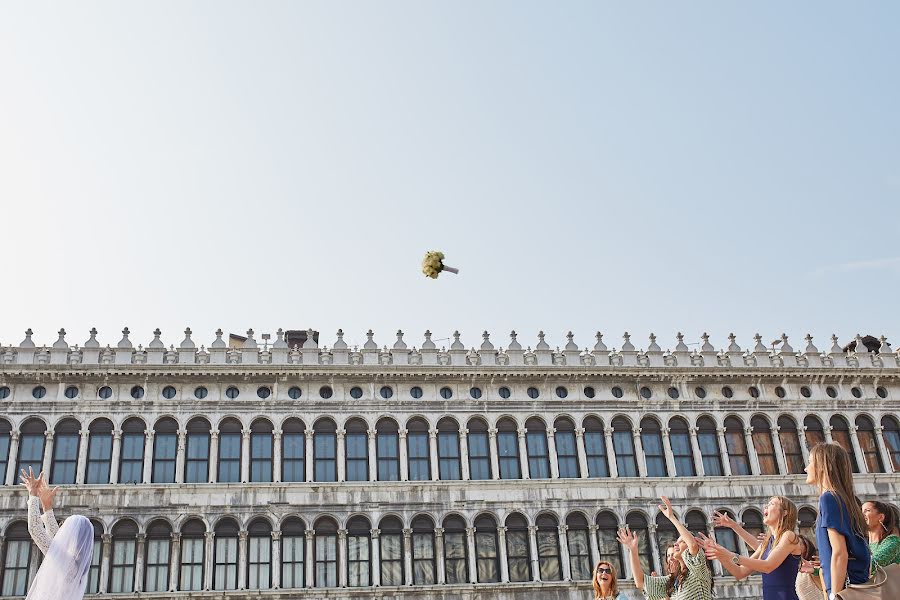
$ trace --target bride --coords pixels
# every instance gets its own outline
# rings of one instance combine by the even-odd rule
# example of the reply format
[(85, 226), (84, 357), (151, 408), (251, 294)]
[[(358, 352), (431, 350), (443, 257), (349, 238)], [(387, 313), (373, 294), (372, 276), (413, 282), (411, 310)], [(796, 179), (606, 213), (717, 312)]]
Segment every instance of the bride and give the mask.
[[(23, 468), (21, 473), (22, 483), (28, 491), (28, 528), (32, 538), (45, 557), (29, 590), (26, 600), (83, 600), (93, 551), (93, 526), (86, 517), (78, 515), (69, 516), (61, 527), (57, 525), (52, 506), (58, 488), (51, 489), (43, 479), (43, 472), (36, 479), (31, 469), (26, 473)], [(41, 506), (45, 512), (41, 515)]]

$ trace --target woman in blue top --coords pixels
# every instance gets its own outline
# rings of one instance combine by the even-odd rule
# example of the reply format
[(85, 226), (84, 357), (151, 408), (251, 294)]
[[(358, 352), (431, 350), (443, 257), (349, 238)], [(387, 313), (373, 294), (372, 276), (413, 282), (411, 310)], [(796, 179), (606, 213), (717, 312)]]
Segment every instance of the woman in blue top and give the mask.
[(870, 566), (870, 553), (867, 542), (865, 518), (855, 495), (849, 456), (841, 446), (831, 443), (817, 444), (810, 452), (809, 463), (806, 468), (808, 483), (817, 487), (820, 493), (818, 519), (816, 523), (816, 537), (825, 587), (829, 600), (833, 600), (836, 594), (845, 589), (847, 583), (860, 584), (868, 581)]

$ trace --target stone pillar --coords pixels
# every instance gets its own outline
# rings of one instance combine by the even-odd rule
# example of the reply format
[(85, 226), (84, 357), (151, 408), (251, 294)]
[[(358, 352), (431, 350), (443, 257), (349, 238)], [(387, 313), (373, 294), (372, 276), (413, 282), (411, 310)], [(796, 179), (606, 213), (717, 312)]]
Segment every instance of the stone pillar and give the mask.
[(599, 528), (596, 524), (589, 524), (588, 528), (589, 534), (590, 550), (591, 554), (590, 561), (590, 565), (594, 566), (596, 562), (599, 561), (600, 555), (598, 539), (597, 539)]
[[(304, 583), (307, 588), (314, 586), (314, 544), (315, 532), (311, 529), (307, 529), (305, 532), (305, 550), (304, 561), (305, 579)], [(311, 435), (306, 437), (311, 440)]]
[(50, 482), (51, 476), (51, 469), (54, 446), (54, 432), (48, 429), (45, 433), (46, 442), (45, 443), (42, 466), (42, 470), (45, 474), (45, 480)]
[(205, 539), (204, 558), (205, 567), (204, 572), (204, 590), (211, 590), (213, 587), (214, 563), (214, 553), (215, 533), (212, 531), (207, 531), (204, 535)]
[(558, 527), (559, 542), (560, 550), (560, 559), (562, 570), (562, 576), (564, 581), (571, 581), (572, 579), (570, 559), (568, 550), (567, 537), (568, 525), (564, 524), (560, 524)]
[(409, 481), (407, 437), (408, 431), (407, 429), (400, 429), (398, 432), (399, 458), (400, 462), (400, 481)]
[[(624, 553), (623, 568), (624, 573), (623, 577), (626, 579), (634, 579), (634, 574), (631, 568), (630, 561), (630, 549), (625, 549)], [(626, 528), (627, 524), (623, 522), (619, 524), (619, 529)], [(598, 558), (599, 556), (599, 542), (598, 544)]]
[(613, 435), (614, 430), (610, 427), (606, 427), (604, 430), (604, 434), (606, 450), (606, 455), (609, 469), (610, 477), (614, 478), (618, 477), (616, 457), (614, 448)]
[(305, 469), (305, 479), (308, 483), (314, 481), (314, 450), (313, 446), (314, 440), (314, 430), (309, 428), (304, 431), (305, 435), (304, 439), (305, 443), (304, 459)]
[(110, 551), (111, 549), (112, 535), (104, 532), (101, 536), (101, 557), (98, 593), (105, 594), (108, 590), (110, 570), (111, 555)]
[(185, 461), (186, 435), (186, 430), (178, 430), (177, 435), (177, 449), (176, 460), (175, 483), (184, 483)]
[(111, 484), (117, 484), (118, 482), (119, 466), (121, 458), (122, 432), (123, 433), (121, 429), (114, 429), (113, 434), (109, 482)]
[(435, 530), (435, 550), (436, 572), (436, 584), (444, 584), (446, 580), (444, 543), (444, 529), (438, 526)]
[(851, 441), (851, 446), (856, 457), (856, 461), (859, 467), (859, 474), (864, 474), (868, 473), (868, 466), (866, 463), (864, 454), (859, 443), (858, 434), (858, 427), (854, 424), (849, 425), (849, 433)]
[(633, 428), (633, 442), (636, 460), (638, 468), (638, 473), (640, 477), (647, 477), (646, 460), (644, 454), (640, 435), (641, 431), (641, 427)]
[(548, 456), (550, 469), (550, 477), (553, 479), (559, 479), (559, 472), (558, 455), (556, 447), (555, 438), (556, 428), (552, 427), (547, 427)]
[(271, 558), (272, 558), (271, 573), (272, 589), (278, 589), (281, 587), (281, 574), (282, 570), (281, 561), (281, 536), (282, 532), (279, 529), (271, 532), (272, 545)]
[[(723, 576), (725, 573), (724, 569), (719, 561), (711, 561), (711, 565), (713, 569), (713, 576)], [(746, 543), (735, 533), (735, 536), (738, 541), (738, 553), (743, 556), (748, 556)], [(710, 522), (708, 525), (706, 534), (711, 539), (716, 540), (715, 533), (715, 528)]]
[(143, 533), (138, 533), (136, 537), (136, 558), (134, 575), (135, 579), (134, 584), (134, 592), (143, 592), (144, 575), (145, 557), (146, 535)]
[(586, 453), (584, 435), (585, 429), (580, 427), (575, 429), (575, 437), (578, 460), (580, 476), (582, 478), (589, 478), (589, 472)]
[(665, 573), (665, 571), (658, 555), (658, 548), (659, 548), (657, 532), (657, 527), (655, 523), (650, 523), (648, 526), (648, 532), (652, 553), (652, 569), (659, 573)]
[(169, 571), (169, 592), (174, 592), (178, 590), (180, 574), (181, 542), (181, 534), (177, 532), (170, 533), (171, 541), (171, 547)]
[(503, 526), (498, 526), (498, 556), (500, 564), (500, 581), (505, 583), (509, 582), (508, 561), (506, 538), (507, 527)]
[[(87, 458), (89, 439), (90, 434), (89, 430), (80, 430), (80, 441), (77, 466), (76, 483), (80, 485), (85, 483), (86, 477)], [(115, 462), (111, 466), (111, 473), (114, 468), (117, 474), (118, 472)], [(10, 452), (10, 460), (14, 462), (14, 456)]]
[(336, 475), (337, 481), (342, 482), (346, 480), (346, 445), (346, 430), (342, 429), (338, 429), (336, 433)]
[(526, 439), (527, 431), (524, 429), (518, 429), (518, 440), (520, 464), (522, 479), (530, 479), (529, 465)]
[(248, 429), (242, 429), (242, 436), (241, 459), (241, 481), (247, 484), (250, 480), (250, 449), (251, 451), (250, 441), (251, 431)]
[(429, 429), (429, 451), (431, 471), (431, 479), (435, 481), (439, 480), (439, 467), (437, 449), (437, 429)]
[(405, 575), (404, 580), (405, 585), (413, 585), (412, 545), (412, 528), (403, 528), (403, 543), (404, 565), (404, 571)]
[(489, 450), (492, 474), (492, 479), (497, 480), (500, 478), (499, 460), (499, 454), (497, 438), (498, 431), (495, 427), (488, 430), (489, 438)]
[(760, 475), (761, 471), (758, 456), (752, 438), (752, 433), (753, 429), (751, 425), (744, 428), (745, 442), (750, 460), (751, 474), (756, 475)]
[(678, 475), (671, 446), (670, 433), (670, 427), (663, 427), (661, 431), (665, 461), (668, 477), (674, 477)]
[(348, 554), (347, 549), (347, 529), (338, 529), (338, 567), (339, 571), (338, 576), (339, 587), (347, 587), (348, 576), (347, 559)]
[(698, 441), (698, 429), (695, 427), (690, 427), (689, 431), (692, 455), (696, 474), (701, 477), (705, 476), (705, 469), (703, 465), (703, 460)]
[(725, 476), (731, 476), (732, 474), (729, 455), (728, 455), (725, 436), (725, 428), (717, 428), (720, 456), (722, 462), (723, 472)]
[(248, 572), (248, 541), (249, 533), (245, 530), (240, 530), (239, 535), (238, 560), (237, 589), (242, 590), (247, 588)]
[(884, 428), (880, 425), (875, 425), (875, 437), (880, 457), (886, 473), (891, 473), (897, 471), (893, 467), (893, 462), (884, 442), (883, 433)]
[(6, 486), (13, 486), (17, 485), (18, 474), (16, 472), (20, 432), (14, 429), (11, 433), (10, 446), (8, 456), (8, 461), (4, 480)]
[(806, 435), (807, 427), (802, 425), (798, 429), (798, 434), (800, 438), (800, 446), (804, 462), (804, 464), (809, 465), (809, 448)]
[(377, 456), (376, 431), (370, 430), (368, 433), (368, 452), (367, 461), (368, 463), (369, 481), (378, 481), (377, 466)]
[(476, 531), (474, 527), (466, 527), (468, 550), (468, 563), (470, 576), (469, 581), (472, 583), (478, 583), (477, 574), (476, 549), (475, 540), (475, 535)]
[(154, 447), (154, 440), (155, 432), (151, 428), (145, 431), (144, 457), (143, 464), (143, 483), (148, 484), (152, 482), (153, 451)]
[(830, 424), (825, 424), (823, 427), (823, 432), (825, 439), (826, 443), (834, 443), (832, 435), (832, 428)]
[(219, 446), (219, 432), (216, 428), (210, 431), (209, 462), (209, 467), (208, 471), (209, 475), (209, 483), (215, 483), (217, 480)]
[(381, 573), (380, 565), (381, 561), (380, 552), (380, 529), (374, 527), (371, 531), (371, 551), (370, 555), (371, 563), (370, 571), (371, 575), (371, 584), (373, 587), (377, 587), (381, 585), (380, 577)]
[(540, 581), (540, 576), (539, 561), (536, 538), (536, 534), (538, 529), (537, 526), (530, 525), (532, 526), (528, 526), (528, 532), (531, 564), (533, 581), (537, 582)]
[(773, 446), (775, 454), (777, 467), (779, 473), (785, 475), (790, 473), (787, 467), (786, 459), (780, 437), (780, 427), (776, 425), (772, 430), (773, 442)]
[(462, 480), (469, 480), (470, 477), (468, 442), (468, 434), (469, 430), (466, 428), (460, 429), (460, 458), (461, 476)]
[(282, 435), (283, 433), (281, 429), (276, 429), (273, 434), (273, 463), (272, 470), (274, 483), (281, 483), (282, 473)]

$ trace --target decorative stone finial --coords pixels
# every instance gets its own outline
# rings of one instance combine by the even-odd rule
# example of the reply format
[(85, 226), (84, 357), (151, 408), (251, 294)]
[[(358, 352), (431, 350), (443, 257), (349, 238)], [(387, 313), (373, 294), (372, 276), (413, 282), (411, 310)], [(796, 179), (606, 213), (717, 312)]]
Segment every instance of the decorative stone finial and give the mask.
[(510, 334), (511, 340), (507, 350), (519, 351), (523, 350), (522, 349), (521, 345), (517, 340), (517, 332), (513, 329)]
[(728, 335), (729, 343), (728, 352), (741, 352), (741, 348), (736, 342), (736, 337), (733, 332)]
[(602, 341), (603, 335), (600, 331), (597, 331), (595, 335), (596, 340), (597, 340), (594, 346), (593, 351), (597, 353), (603, 353), (608, 352), (608, 348), (606, 346)]
[(34, 348), (35, 345), (32, 339), (33, 332), (31, 328), (28, 328), (25, 332), (25, 339), (21, 342), (19, 346), (23, 348)]
[(367, 340), (362, 348), (365, 350), (378, 350), (377, 343), (373, 341), (374, 332), (370, 329), (366, 332)]
[(190, 327), (186, 327), (184, 331), (185, 337), (178, 348), (186, 350), (191, 350), (196, 349), (196, 345), (192, 339), (192, 331)]
[(220, 348), (225, 348), (228, 346), (223, 339), (223, 331), (220, 327), (215, 331), (216, 339), (209, 347), (215, 349)]
[(157, 328), (153, 331), (154, 338), (148, 346), (148, 348), (155, 349), (161, 349), (165, 350), (165, 346), (162, 342), (160, 338), (161, 334), (161, 329)]
[(679, 331), (676, 335), (677, 342), (675, 350), (677, 352), (688, 352), (689, 349), (683, 340), (685, 335)]
[(405, 350), (408, 348), (406, 344), (403, 339), (403, 334), (402, 330), (398, 330), (396, 336), (397, 334), (397, 340), (394, 344), (393, 347), (394, 350)]
[(539, 331), (538, 335), (539, 341), (534, 350), (541, 350), (541, 351), (550, 349), (549, 345), (545, 342), (545, 335), (543, 331)]
[(84, 348), (98, 348), (100, 347), (99, 343), (96, 338), (98, 332), (96, 328), (92, 327), (89, 333), (90, 335), (89, 339), (84, 344)]
[(635, 350), (634, 345), (630, 341), (630, 334), (626, 331), (623, 335), (623, 339), (624, 341), (621, 350), (630, 352)]
[(424, 334), (425, 340), (422, 345), (422, 350), (436, 350), (436, 346), (432, 340), (432, 333), (430, 330), (426, 330)]
[(661, 347), (656, 343), (657, 337), (654, 333), (650, 333), (649, 338), (650, 343), (648, 346), (648, 352), (661, 352)]
[(805, 349), (805, 353), (810, 354), (818, 354), (819, 351), (813, 343), (813, 336), (808, 332), (804, 339), (808, 343)]
[(701, 336), (702, 343), (701, 348), (701, 352), (715, 352), (715, 348), (709, 341), (709, 334), (705, 331)]
[(838, 337), (836, 334), (832, 334), (831, 338), (832, 342), (832, 346), (830, 349), (830, 354), (839, 354), (844, 353), (838, 342)]
[(133, 344), (130, 342), (129, 337), (130, 331), (127, 326), (122, 330), (123, 338), (119, 342), (117, 346), (119, 348), (125, 349), (129, 349), (133, 348)]
[(333, 350), (347, 350), (348, 346), (344, 340), (344, 333), (341, 328), (336, 333), (337, 337), (337, 341), (333, 344)]
[(307, 329), (306, 334), (306, 339), (303, 344), (302, 348), (308, 350), (313, 349), (317, 349), (318, 347), (314, 337), (315, 333), (312, 329)]
[(64, 328), (61, 328), (58, 332), (58, 340), (54, 343), (52, 347), (56, 349), (68, 349), (69, 347), (65, 339), (66, 332)]
[(489, 332), (485, 330), (482, 335), (483, 341), (480, 347), (481, 351), (494, 351), (494, 346), (490, 341), (490, 337)]
[(790, 345), (788, 342), (788, 337), (786, 333), (781, 333), (781, 344), (780, 353), (786, 354), (793, 353), (794, 349)]
[(460, 333), (458, 330), (453, 332), (453, 336), (454, 340), (450, 347), (450, 350), (455, 351), (465, 350), (465, 346), (461, 343), (460, 338)]
[(868, 353), (869, 351), (867, 347), (863, 341), (862, 337), (860, 333), (858, 333), (855, 339), (856, 343), (855, 350), (856, 353)]
[(565, 351), (578, 351), (579, 349), (578, 345), (574, 343), (574, 335), (572, 331), (568, 331), (566, 337), (567, 339), (567, 343), (565, 347)]
[(764, 346), (762, 342), (762, 338), (761, 334), (757, 333), (754, 336), (755, 343), (754, 350), (755, 353), (767, 353), (768, 349)]

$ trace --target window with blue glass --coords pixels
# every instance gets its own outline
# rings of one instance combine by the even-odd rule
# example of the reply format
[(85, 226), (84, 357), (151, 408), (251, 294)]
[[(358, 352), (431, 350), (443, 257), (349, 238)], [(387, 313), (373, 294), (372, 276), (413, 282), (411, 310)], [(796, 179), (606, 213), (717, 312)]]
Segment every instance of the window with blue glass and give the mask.
[(606, 443), (603, 423), (600, 419), (593, 417), (589, 417), (584, 420), (583, 424), (585, 429), (584, 440), (588, 471), (588, 476), (594, 478), (609, 477), (609, 467), (606, 447)]
[(291, 418), (284, 422), (282, 429), (282, 482), (305, 482), (305, 424), (297, 418)]
[(219, 425), (219, 451), (217, 471), (217, 480), (222, 483), (237, 482), (241, 481), (242, 426), (236, 419), (226, 419)]
[(122, 427), (122, 443), (118, 482), (123, 483), (142, 483), (143, 475), (145, 432), (145, 423), (138, 418), (132, 418), (125, 421)]
[(54, 437), (53, 457), (49, 482), (54, 485), (65, 484), (74, 484), (76, 480), (78, 455), (80, 438), (80, 424), (73, 419), (65, 419), (56, 426)]
[(881, 422), (883, 429), (883, 440), (891, 460), (894, 472), (900, 471), (900, 424), (894, 417), (888, 416), (883, 416)]
[(89, 427), (89, 434), (87, 460), (86, 483), (91, 484), (106, 484), (110, 482), (113, 435), (113, 423), (106, 419), (96, 419)]
[(400, 481), (399, 434), (398, 424), (392, 419), (385, 418), (378, 421), (376, 425), (377, 441), (376, 445), (377, 459), (377, 475), (379, 481)]
[(285, 520), (281, 525), (281, 587), (285, 589), (302, 588), (305, 584), (305, 535), (306, 531), (304, 522), (295, 516)]
[(152, 483), (174, 483), (177, 451), (177, 424), (173, 419), (165, 418), (157, 422), (154, 428), (154, 439), (152, 477)]
[(0, 419), (0, 474), (4, 474), (0, 479), (0, 485), (5, 485), (5, 475), (9, 458), (9, 454), (11, 435), (11, 425), (7, 420)]
[(519, 453), (518, 434), (516, 423), (509, 419), (502, 419), (498, 424), (498, 432), (497, 437), (498, 451), (499, 475), (501, 479), (521, 479), (521, 466)]
[(749, 456), (747, 447), (743, 422), (738, 417), (729, 417), (724, 420), (726, 447), (728, 450), (729, 461), (732, 475), (751, 475), (751, 470)]
[(429, 438), (428, 426), (426, 422), (420, 419), (411, 419), (408, 424), (407, 446), (409, 479), (412, 481), (422, 481), (431, 479)]
[(185, 483), (204, 483), (209, 481), (210, 423), (205, 419), (198, 417), (191, 420), (187, 426), (185, 478)]
[(558, 460), (558, 470), (560, 478), (576, 478), (580, 477), (580, 470), (578, 461), (576, 440), (574, 423), (570, 420), (562, 417), (555, 422), (555, 441)]
[(696, 472), (688, 425), (685, 420), (677, 417), (670, 420), (669, 424), (670, 432), (670, 444), (676, 471), (675, 475), (680, 477), (689, 476), (695, 476)]
[(647, 471), (647, 475), (651, 477), (663, 477), (668, 476), (660, 426), (658, 422), (652, 418), (646, 418), (641, 421), (641, 440), (645, 458)]
[(438, 423), (438, 446), (439, 480), (457, 480), (461, 479), (461, 474), (458, 425), (453, 419), (445, 418)]
[(708, 417), (702, 417), (697, 421), (698, 435), (698, 445), (700, 450), (705, 476), (722, 476), (724, 473), (721, 458), (717, 429), (713, 420)]
[(336, 425), (331, 419), (320, 419), (314, 426), (314, 481), (333, 482), (337, 480), (336, 465)]
[(345, 445), (345, 455), (346, 481), (368, 481), (368, 436), (366, 423), (359, 419), (352, 419), (346, 424)]
[(469, 467), (470, 479), (475, 480), (490, 480), (492, 475), (491, 471), (490, 452), (487, 425), (482, 419), (471, 419), (468, 424), (468, 432), (467, 436), (469, 459)]
[(237, 523), (231, 519), (221, 519), (215, 528), (215, 538), (213, 558), (214, 569), (213, 578), (213, 590), (236, 590), (238, 586), (238, 577), (239, 531)]
[(19, 449), (17, 458), (16, 473), (18, 473), (22, 470), (28, 471), (30, 468), (36, 476), (41, 472), (44, 452), (44, 446), (46, 438), (45, 433), (45, 425), (39, 419), (30, 419), (21, 426), (20, 431)]
[(625, 419), (620, 417), (613, 420), (612, 424), (613, 430), (613, 444), (618, 476), (621, 477), (636, 477), (638, 473), (631, 423)]
[(529, 419), (526, 423), (526, 446), (528, 457), (529, 475), (531, 479), (542, 479), (550, 477), (550, 469), (548, 445), (546, 431), (546, 427), (543, 422), (538, 419)]
[(274, 427), (267, 419), (258, 419), (251, 424), (250, 447), (250, 482), (273, 482)]

